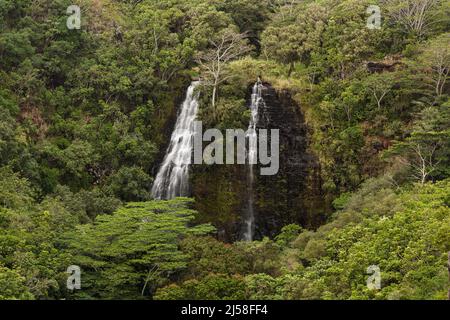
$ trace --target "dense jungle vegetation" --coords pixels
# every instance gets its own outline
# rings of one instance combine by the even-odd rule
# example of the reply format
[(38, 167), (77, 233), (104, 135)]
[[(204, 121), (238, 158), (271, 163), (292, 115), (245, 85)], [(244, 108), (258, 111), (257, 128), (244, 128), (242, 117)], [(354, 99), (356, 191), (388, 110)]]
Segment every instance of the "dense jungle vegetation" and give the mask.
[[(0, 299), (446, 299), (449, 288), (447, 257), (450, 247), (450, 1), (446, 0), (93, 0), (0, 0)], [(279, 234), (254, 241), (223, 242), (217, 235), (217, 227), (229, 200), (225, 187), (215, 214), (200, 218), (194, 199), (152, 200), (150, 190), (179, 105), (192, 78), (202, 77), (200, 115), (206, 126), (221, 128), (246, 128), (249, 120), (248, 89), (259, 76), (277, 90), (289, 92), (303, 112), (309, 129), (309, 148), (319, 161), (321, 188), (331, 207), (320, 226), (289, 224), (279, 226)], [(68, 290), (66, 269), (75, 264), (82, 269), (82, 290)], [(68, 30), (66, 9), (74, 3), (81, 8), (81, 29)], [(372, 290), (366, 286), (367, 267), (377, 264), (381, 271), (381, 289)], [(381, 28), (367, 28), (368, 6), (377, 4), (381, 10)], [(227, 52), (214, 61), (220, 42)], [(219, 72), (211, 72), (211, 66), (220, 66)]]

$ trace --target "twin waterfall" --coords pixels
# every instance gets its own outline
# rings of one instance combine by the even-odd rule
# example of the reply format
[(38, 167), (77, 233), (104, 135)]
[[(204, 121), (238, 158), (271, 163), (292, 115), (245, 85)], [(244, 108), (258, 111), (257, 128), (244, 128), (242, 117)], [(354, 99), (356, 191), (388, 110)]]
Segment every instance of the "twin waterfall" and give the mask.
[(151, 193), (154, 199), (171, 199), (176, 197), (189, 196), (189, 166), (192, 150), (194, 132), (194, 123), (198, 110), (198, 96), (195, 90), (200, 82), (196, 81), (191, 83), (187, 91), (186, 97), (184, 101), (177, 119), (175, 127), (171, 137), (170, 143), (163, 161), (152, 187)]
[[(152, 187), (151, 193), (154, 199), (170, 199), (182, 196), (189, 196), (189, 160), (192, 156), (193, 140), (195, 132), (194, 123), (198, 110), (198, 96), (195, 90), (200, 82), (194, 81), (189, 87), (176, 122), (166, 154)], [(254, 85), (251, 98), (251, 117), (247, 133), (248, 147), (247, 159), (248, 163), (247, 170), (247, 187), (249, 191), (243, 233), (243, 240), (252, 241), (254, 236), (255, 226), (254, 197), (254, 165), (257, 164), (257, 143), (256, 128), (258, 121), (258, 106), (263, 103), (261, 91), (263, 85), (259, 81)]]

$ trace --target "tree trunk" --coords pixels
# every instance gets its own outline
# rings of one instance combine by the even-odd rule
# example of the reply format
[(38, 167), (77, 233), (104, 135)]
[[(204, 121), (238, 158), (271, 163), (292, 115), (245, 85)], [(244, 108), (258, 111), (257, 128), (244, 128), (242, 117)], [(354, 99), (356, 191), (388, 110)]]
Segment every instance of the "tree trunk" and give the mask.
[(212, 100), (212, 106), (215, 111), (215, 104), (216, 98), (217, 86), (215, 83), (213, 87)]

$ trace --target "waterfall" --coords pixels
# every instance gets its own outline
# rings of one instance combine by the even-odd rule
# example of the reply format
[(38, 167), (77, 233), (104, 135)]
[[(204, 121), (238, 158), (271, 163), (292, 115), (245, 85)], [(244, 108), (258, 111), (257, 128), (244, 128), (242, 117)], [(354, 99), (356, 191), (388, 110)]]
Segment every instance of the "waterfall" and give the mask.
[(248, 146), (248, 152), (247, 157), (248, 161), (247, 174), (247, 186), (249, 191), (248, 196), (246, 215), (245, 220), (243, 237), (245, 241), (252, 241), (253, 239), (255, 228), (254, 192), (254, 165), (257, 164), (257, 137), (256, 128), (259, 116), (258, 111), (259, 105), (264, 102), (262, 98), (262, 85), (259, 79), (258, 80), (253, 87), (251, 98), (251, 103), (250, 108), (251, 112), (251, 116), (247, 133)]
[(194, 80), (188, 88), (185, 99), (181, 107), (170, 141), (167, 151), (162, 164), (158, 172), (152, 187), (151, 193), (154, 199), (171, 199), (176, 197), (189, 195), (189, 164), (191, 159), (194, 131), (194, 121), (196, 117), (198, 109), (198, 96), (195, 89), (200, 82)]

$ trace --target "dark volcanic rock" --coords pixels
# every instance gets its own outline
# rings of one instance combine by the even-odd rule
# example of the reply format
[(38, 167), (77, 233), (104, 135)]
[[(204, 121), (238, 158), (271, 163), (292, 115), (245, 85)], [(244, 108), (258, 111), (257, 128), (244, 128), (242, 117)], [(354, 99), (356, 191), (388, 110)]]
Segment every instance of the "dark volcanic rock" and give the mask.
[(280, 167), (277, 174), (272, 176), (265, 176), (259, 175), (259, 167), (256, 171), (256, 237), (273, 236), (279, 232), (282, 226), (292, 223), (297, 223), (305, 227), (313, 228), (321, 224), (325, 209), (322, 199), (321, 185), (318, 161), (308, 150), (308, 130), (301, 110), (288, 91), (278, 92), (267, 83), (263, 83), (262, 95), (264, 102), (260, 106), (258, 128), (279, 129), (280, 143), (279, 158)]
[[(210, 222), (216, 226), (219, 239), (226, 241), (235, 241), (243, 238), (243, 232), (249, 196), (249, 192), (253, 192), (254, 197), (255, 225), (255, 239), (260, 239), (265, 236), (273, 237), (287, 224), (296, 223), (306, 228), (315, 228), (323, 223), (327, 207), (324, 202), (321, 189), (320, 168), (316, 159), (309, 151), (308, 129), (301, 109), (293, 99), (288, 91), (278, 92), (267, 83), (263, 83), (262, 95), (264, 102), (259, 107), (259, 120), (257, 128), (274, 129), (280, 129), (279, 172), (272, 176), (260, 176), (260, 165), (254, 166), (254, 185), (253, 190), (248, 186), (247, 179), (248, 165), (193, 165), (191, 178), (193, 195), (199, 215), (197, 222), (204, 223)], [(251, 99), (252, 87), (248, 87), (248, 107)]]

